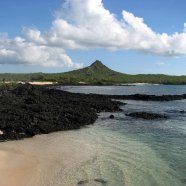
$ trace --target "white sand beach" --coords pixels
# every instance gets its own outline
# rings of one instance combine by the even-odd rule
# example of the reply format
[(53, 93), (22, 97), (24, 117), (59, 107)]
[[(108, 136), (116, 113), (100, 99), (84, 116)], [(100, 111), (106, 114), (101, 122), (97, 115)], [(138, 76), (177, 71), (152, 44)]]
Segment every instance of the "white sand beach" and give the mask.
[(36, 81), (38, 82), (29, 82), (29, 84), (36, 85), (52, 85), (58, 83), (56, 82), (40, 82)]
[(78, 135), (78, 139), (75, 132), (71, 131), (69, 132), (62, 132), (45, 135), (35, 136), (34, 138), (18, 141), (6, 142), (0, 144), (0, 185), (5, 186), (31, 186), (62, 185), (67, 185), (64, 183), (57, 183), (57, 177), (65, 177), (65, 172), (67, 172), (72, 168), (77, 166), (84, 162), (85, 162), (92, 158), (95, 154), (95, 148), (94, 144), (86, 143)]
[[(46, 82), (34, 81), (35, 82), (31, 81), (27, 83), (30, 83), (28, 84), (37, 85), (50, 85), (57, 84), (57, 82), (53, 82), (45, 81)], [(19, 81), (5, 81), (4, 83), (6, 84), (17, 83), (21, 84), (25, 84), (27, 82)]]

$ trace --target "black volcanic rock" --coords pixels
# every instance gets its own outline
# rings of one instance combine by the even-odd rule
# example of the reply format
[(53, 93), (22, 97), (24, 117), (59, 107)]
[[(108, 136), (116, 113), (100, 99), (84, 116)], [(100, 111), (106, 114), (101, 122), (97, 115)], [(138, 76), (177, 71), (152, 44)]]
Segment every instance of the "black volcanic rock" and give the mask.
[(114, 115), (110, 115), (109, 117), (110, 119), (114, 119), (115, 118)]
[(25, 85), (20, 85), (16, 88), (11, 91), (1, 94), (0, 99), (0, 132), (0, 141), (8, 140), (19, 139), (33, 136), (37, 134), (46, 134), (52, 132), (64, 130), (77, 129), (81, 127), (89, 124), (93, 124), (97, 118), (97, 113), (104, 111), (111, 112), (115, 111), (119, 111), (120, 102), (114, 101), (107, 97), (94, 95), (75, 94), (53, 89), (49, 89), (42, 87), (38, 87), (27, 84)]
[(176, 95), (160, 95), (162, 96), (156, 95), (152, 95), (138, 94), (135, 94), (131, 95), (109, 95), (107, 96), (113, 99), (126, 100), (135, 100), (150, 101), (166, 101), (181, 100), (186, 99), (186, 94)]
[(167, 116), (159, 114), (152, 113), (142, 112), (133, 112), (135, 113), (130, 113), (125, 115), (128, 116), (136, 118), (142, 118), (147, 120), (162, 119), (167, 119)]
[(182, 114), (186, 113), (186, 111), (185, 110), (181, 110), (180, 113)]

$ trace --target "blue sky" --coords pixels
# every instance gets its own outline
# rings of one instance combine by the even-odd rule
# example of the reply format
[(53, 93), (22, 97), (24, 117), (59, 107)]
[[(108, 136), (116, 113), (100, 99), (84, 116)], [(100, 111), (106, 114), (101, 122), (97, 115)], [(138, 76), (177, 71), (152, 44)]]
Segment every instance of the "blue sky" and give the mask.
[[(162, 55), (155, 46), (156, 53), (152, 51), (154, 47), (146, 49), (138, 47), (129, 47), (125, 44), (120, 48), (112, 50), (108, 49), (108, 46), (100, 47), (100, 44), (91, 43), (90, 41), (85, 41), (97, 47), (87, 47), (87, 45), (80, 43), (79, 38), (75, 38), (75, 41), (78, 46), (72, 47), (60, 43), (60, 47), (65, 51), (62, 60), (68, 56), (73, 63), (82, 64), (85, 66), (89, 65), (97, 59), (101, 60), (104, 64), (113, 69), (120, 72), (133, 74), (144, 73), (159, 73), (181, 75), (186, 75), (186, 65), (185, 48), (175, 49), (175, 46), (171, 50), (177, 51), (172, 55)], [(31, 0), (33, 1), (18, 0), (14, 1), (10, 0), (0, 1), (0, 33), (7, 33), (10, 41), (8, 45), (8, 49), (6, 49), (7, 45), (3, 44), (0, 49), (15, 50), (11, 45), (12, 41), (17, 37), (25, 38), (25, 34), (23, 30), (25, 27), (39, 30), (43, 35), (51, 30), (52, 25), (56, 19), (56, 11), (65, 12), (64, 9), (59, 9), (65, 1), (59, 0)], [(123, 19), (122, 14), (123, 10), (133, 14), (136, 17), (144, 18), (144, 23), (153, 30), (153, 32), (161, 34), (165, 33), (170, 36), (176, 33), (184, 33), (184, 24), (186, 21), (186, 15), (185, 11), (186, 7), (186, 0), (164, 0), (166, 1), (159, 0), (153, 1), (145, 0), (141, 1), (135, 0), (124, 0), (120, 1), (112, 0), (103, 0), (104, 10), (108, 10), (115, 15), (115, 18), (119, 21)], [(7, 59), (3, 56), (5, 62), (1, 62), (0, 68), (0, 72), (61, 72), (73, 69), (79, 65), (62, 65), (64, 66), (53, 65), (51, 58), (56, 55), (52, 53), (48, 65), (44, 65), (40, 63), (28, 63), (24, 61), (19, 62), (20, 58), (16, 59), (16, 62), (8, 62), (9, 59), (13, 61), (9, 55)], [(26, 48), (28, 43), (36, 42), (36, 46), (41, 45), (41, 43), (26, 38)], [(45, 52), (53, 51), (53, 42), (48, 51), (48, 48)], [(82, 22), (77, 22), (76, 24), (83, 26)], [(83, 0), (79, 0), (79, 8), (82, 1)], [(112, 47), (116, 47), (115, 42)], [(135, 31), (133, 35), (137, 35)], [(178, 42), (176, 46), (180, 46)], [(55, 60), (59, 60), (62, 58), (58, 58)], [(60, 19), (65, 19), (64, 16)], [(168, 49), (162, 49), (166, 51)], [(61, 32), (65, 29), (63, 28)]]

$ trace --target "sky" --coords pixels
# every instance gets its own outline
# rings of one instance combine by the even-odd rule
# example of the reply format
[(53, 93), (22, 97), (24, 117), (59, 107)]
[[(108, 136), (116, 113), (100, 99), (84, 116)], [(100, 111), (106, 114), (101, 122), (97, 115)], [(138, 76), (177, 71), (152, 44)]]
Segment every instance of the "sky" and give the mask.
[(19, 73), (32, 72), (63, 72), (88, 66), (96, 60), (100, 60), (109, 67), (117, 71), (130, 74), (159, 74), (186, 75), (186, 0), (158, 0), (154, 1), (144, 0), (50, 0), (34, 0), (30, 1), (20, 0), (7, 0), (5, 1), (0, 1), (0, 73), (9, 72)]

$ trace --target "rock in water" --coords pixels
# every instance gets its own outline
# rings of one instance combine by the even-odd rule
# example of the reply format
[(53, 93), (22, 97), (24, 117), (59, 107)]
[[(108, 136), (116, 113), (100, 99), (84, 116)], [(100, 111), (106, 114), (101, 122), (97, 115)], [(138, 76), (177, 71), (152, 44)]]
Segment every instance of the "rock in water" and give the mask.
[(88, 180), (82, 180), (78, 182), (78, 185), (84, 185), (88, 183)]
[(108, 184), (106, 183), (108, 182), (102, 179), (94, 179), (94, 181), (102, 184), (104, 185)]
[(115, 118), (114, 115), (109, 115), (111, 116), (108, 118), (113, 119)]
[(186, 113), (186, 111), (185, 110), (182, 110), (179, 112), (183, 114)]
[(152, 113), (142, 112), (133, 112), (135, 113), (130, 113), (125, 115), (136, 118), (142, 118), (147, 120), (162, 119), (167, 119), (167, 116), (159, 114)]

